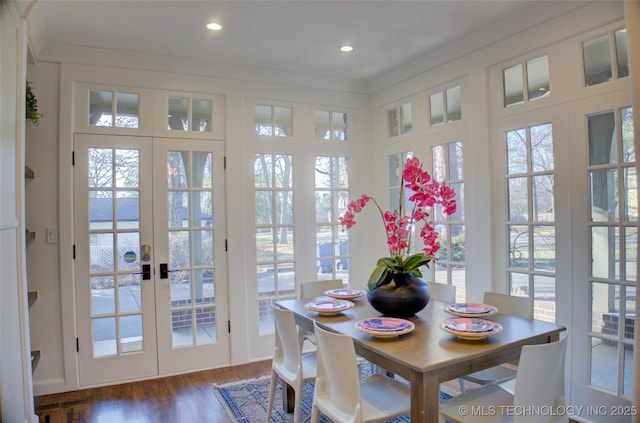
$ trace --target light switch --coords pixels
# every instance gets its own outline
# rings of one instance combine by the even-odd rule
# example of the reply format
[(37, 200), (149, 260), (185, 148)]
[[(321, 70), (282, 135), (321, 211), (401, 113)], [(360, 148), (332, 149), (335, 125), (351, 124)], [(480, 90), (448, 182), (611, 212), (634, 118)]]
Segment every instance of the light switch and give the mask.
[(46, 229), (46, 243), (49, 244), (57, 244), (58, 240), (58, 235), (57, 228), (53, 227), (49, 227), (47, 228)]

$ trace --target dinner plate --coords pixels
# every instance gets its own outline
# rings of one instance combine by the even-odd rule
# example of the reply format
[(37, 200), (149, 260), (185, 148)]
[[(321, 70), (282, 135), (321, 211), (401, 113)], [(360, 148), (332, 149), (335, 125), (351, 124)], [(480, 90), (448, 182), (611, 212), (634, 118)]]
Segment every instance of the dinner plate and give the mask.
[(500, 333), (503, 329), (501, 324), (489, 320), (478, 318), (455, 318), (445, 320), (440, 324), (440, 328), (462, 339), (471, 340), (481, 340), (493, 335)]
[(303, 306), (307, 309), (316, 312), (322, 315), (333, 315), (338, 314), (353, 307), (354, 307), (354, 303), (350, 301), (337, 299), (322, 299), (321, 298), (308, 302)]
[(358, 321), (355, 325), (358, 330), (376, 337), (385, 338), (396, 337), (404, 334), (409, 333), (415, 329), (414, 323), (404, 319), (388, 317), (377, 317), (373, 318), (369, 318)]
[(451, 314), (461, 317), (478, 317), (489, 316), (497, 313), (498, 309), (494, 306), (486, 304), (476, 303), (457, 303), (449, 305), (444, 309)]
[(331, 289), (324, 292), (327, 296), (338, 299), (349, 300), (357, 298), (364, 296), (367, 292), (360, 290), (356, 289), (344, 288), (340, 288), (336, 289)]

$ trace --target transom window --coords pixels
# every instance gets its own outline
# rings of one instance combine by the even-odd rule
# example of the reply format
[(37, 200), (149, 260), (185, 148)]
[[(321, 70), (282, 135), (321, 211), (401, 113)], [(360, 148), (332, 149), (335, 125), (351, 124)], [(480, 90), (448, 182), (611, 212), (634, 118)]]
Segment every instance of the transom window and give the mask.
[(347, 126), (347, 113), (342, 112), (319, 110), (314, 111), (315, 137), (325, 140), (331, 140), (346, 141), (348, 137)]
[(107, 91), (89, 90), (89, 101), (88, 122), (90, 126), (124, 128), (135, 129), (139, 128), (139, 94), (111, 91)]
[(629, 76), (629, 69), (627, 49), (627, 36), (626, 29), (621, 29), (611, 33), (583, 42), (583, 52), (585, 83), (586, 87), (606, 82), (615, 79)]
[(542, 56), (505, 69), (503, 71), (504, 107), (508, 107), (543, 98), (550, 95), (549, 69), (548, 56)]
[(446, 122), (460, 121), (462, 117), (461, 102), (461, 87), (459, 85), (431, 94), (429, 98), (430, 112), (430, 125), (433, 126), (444, 124)]
[(408, 133), (412, 131), (412, 103), (406, 103), (387, 110), (387, 115), (388, 137), (394, 137), (403, 134)]
[(168, 99), (168, 129), (178, 131), (211, 132), (212, 108), (212, 100), (205, 99), (169, 96)]
[(279, 137), (288, 137), (292, 136), (292, 108), (283, 106), (267, 105), (255, 105), (254, 111), (255, 134), (260, 136)]
[(534, 300), (534, 317), (540, 320), (555, 321), (556, 247), (554, 189), (554, 171), (553, 138), (552, 125), (548, 123), (506, 131), (506, 151), (507, 165), (506, 186), (508, 211), (507, 234), (508, 266), (507, 270), (511, 295), (528, 296)]

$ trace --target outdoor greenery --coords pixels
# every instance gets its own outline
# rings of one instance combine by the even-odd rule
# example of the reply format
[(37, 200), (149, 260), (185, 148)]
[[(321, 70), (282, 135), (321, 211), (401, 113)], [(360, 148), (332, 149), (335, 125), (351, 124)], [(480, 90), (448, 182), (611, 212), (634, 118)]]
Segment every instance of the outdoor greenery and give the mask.
[(32, 87), (30, 81), (26, 81), (26, 118), (32, 122), (33, 124), (38, 125), (41, 117), (43, 116), (38, 110), (38, 102), (37, 98), (33, 92)]

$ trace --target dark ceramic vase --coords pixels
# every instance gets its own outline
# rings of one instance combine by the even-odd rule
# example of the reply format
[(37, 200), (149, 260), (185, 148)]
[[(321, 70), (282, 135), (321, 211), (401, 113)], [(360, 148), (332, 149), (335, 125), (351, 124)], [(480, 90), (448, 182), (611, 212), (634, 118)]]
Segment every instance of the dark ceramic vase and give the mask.
[(405, 273), (395, 274), (389, 273), (386, 279), (390, 282), (379, 286), (367, 292), (367, 297), (369, 302), (374, 309), (386, 316), (399, 317), (409, 317), (422, 310), (428, 303), (430, 299), (430, 287), (428, 283), (421, 278), (409, 273)]

